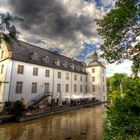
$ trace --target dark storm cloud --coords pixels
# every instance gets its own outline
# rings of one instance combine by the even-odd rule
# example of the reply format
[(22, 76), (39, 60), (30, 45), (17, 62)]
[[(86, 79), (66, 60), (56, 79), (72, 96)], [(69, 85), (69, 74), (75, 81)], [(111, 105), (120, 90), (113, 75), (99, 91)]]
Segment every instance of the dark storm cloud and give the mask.
[(84, 15), (77, 16), (76, 14), (69, 14), (61, 2), (60, 4), (57, 0), (14, 0), (14, 2), (11, 0), (9, 0), (9, 4), (13, 9), (14, 14), (18, 15), (23, 17), (25, 21), (21, 24), (21, 27), (37, 35), (39, 35), (44, 37), (70, 39), (76, 39), (75, 32), (76, 31), (80, 32), (84, 35), (87, 36), (91, 36), (95, 34), (91, 30), (91, 24), (93, 23), (93, 19), (91, 19), (88, 17)]

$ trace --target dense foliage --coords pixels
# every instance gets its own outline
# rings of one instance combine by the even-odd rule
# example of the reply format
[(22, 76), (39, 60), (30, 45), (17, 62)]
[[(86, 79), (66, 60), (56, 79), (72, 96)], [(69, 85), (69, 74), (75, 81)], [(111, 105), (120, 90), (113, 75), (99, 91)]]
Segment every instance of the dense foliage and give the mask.
[(102, 44), (101, 49), (103, 52), (102, 57), (106, 59), (108, 62), (112, 63), (117, 62), (121, 62), (125, 59), (129, 59), (133, 61), (133, 65), (132, 69), (135, 73), (137, 76), (137, 73), (140, 67), (140, 42), (136, 40), (139, 38), (137, 38), (140, 34), (140, 0), (118, 0), (118, 2), (116, 2), (115, 8), (110, 11), (103, 19), (98, 19), (97, 21), (98, 27), (99, 25), (98, 31), (99, 35), (101, 35), (104, 41), (103, 46)]
[(128, 76), (127, 75), (123, 73), (115, 73), (114, 76), (107, 78), (107, 87), (108, 95), (108, 99), (110, 102), (114, 100), (113, 99), (117, 98), (116, 97), (116, 96), (120, 96), (121, 90), (122, 92), (122, 87), (121, 83), (124, 78)]
[[(104, 139), (107, 140), (138, 140), (139, 137), (140, 139), (140, 79), (138, 78), (127, 77), (126, 75), (120, 74), (115, 74), (114, 76), (110, 78), (110, 82), (108, 83), (111, 83), (112, 87), (109, 92), (109, 96), (112, 101), (107, 108), (107, 112), (106, 119), (104, 126)], [(121, 84), (122, 88), (120, 86)]]
[[(111, 10), (108, 14), (101, 19), (97, 20), (98, 29), (98, 33), (102, 36), (104, 42), (101, 47), (102, 53), (103, 51), (102, 57), (106, 59), (110, 64), (115, 62), (119, 63), (126, 59), (132, 60), (133, 64), (132, 69), (135, 77), (137, 77), (138, 73), (140, 69), (140, 41), (137, 39), (140, 35), (140, 0), (118, 0), (116, 3), (115, 8)], [(122, 74), (116, 74), (112, 77), (107, 79), (108, 87), (108, 98), (110, 102), (109, 107), (108, 105), (106, 119), (104, 127), (105, 131), (104, 132), (104, 139), (107, 140), (138, 140), (140, 137), (140, 79), (138, 78), (127, 77), (126, 75)]]

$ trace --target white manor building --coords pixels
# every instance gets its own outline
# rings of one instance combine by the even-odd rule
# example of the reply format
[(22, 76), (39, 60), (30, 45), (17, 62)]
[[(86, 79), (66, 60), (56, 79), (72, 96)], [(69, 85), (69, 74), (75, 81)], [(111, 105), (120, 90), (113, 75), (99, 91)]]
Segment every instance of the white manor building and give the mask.
[(98, 57), (96, 53), (93, 54), (93, 59), (87, 67), (85, 63), (75, 60), (62, 55), (56, 54), (56, 53), (36, 46), (20, 41), (15, 42), (10, 46), (4, 41), (3, 41), (0, 48), (0, 102), (20, 100), (22, 97), (28, 102), (40, 95), (46, 94), (50, 94), (55, 99), (61, 98), (62, 100), (69, 99), (67, 100), (78, 98), (92, 98), (94, 97), (99, 100), (103, 101), (107, 101), (106, 74), (106, 70), (102, 63), (98, 61)]

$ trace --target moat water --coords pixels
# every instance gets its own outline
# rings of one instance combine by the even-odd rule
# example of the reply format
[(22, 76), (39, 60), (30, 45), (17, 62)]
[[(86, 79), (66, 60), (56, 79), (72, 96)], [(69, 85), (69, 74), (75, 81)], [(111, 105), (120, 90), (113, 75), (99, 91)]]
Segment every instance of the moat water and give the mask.
[(51, 116), (27, 122), (21, 123), (0, 124), (0, 140), (102, 140), (103, 138), (102, 139), (103, 128), (102, 128), (104, 117), (105, 112), (105, 108), (104, 105), (99, 105), (95, 107), (85, 108), (84, 108), (77, 110), (75, 110), (68, 112)]

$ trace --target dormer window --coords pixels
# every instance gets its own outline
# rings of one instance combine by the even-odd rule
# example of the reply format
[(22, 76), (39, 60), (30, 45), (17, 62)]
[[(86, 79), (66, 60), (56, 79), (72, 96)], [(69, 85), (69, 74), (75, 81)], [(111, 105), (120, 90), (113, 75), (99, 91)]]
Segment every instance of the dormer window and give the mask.
[(49, 64), (50, 61), (49, 56), (46, 56), (42, 58), (42, 60), (44, 63)]
[(70, 66), (71, 69), (74, 69), (74, 65), (73, 62)]
[(68, 68), (68, 64), (66, 60), (63, 64), (64, 68)]
[(60, 66), (60, 60), (58, 58), (55, 62), (56, 65), (59, 66)]
[(35, 61), (38, 61), (39, 60), (39, 56), (37, 52), (35, 52), (31, 55), (31, 59)]
[(80, 66), (77, 66), (75, 67), (77, 71), (80, 71)]
[(83, 66), (82, 68), (82, 72), (85, 72), (85, 68)]

